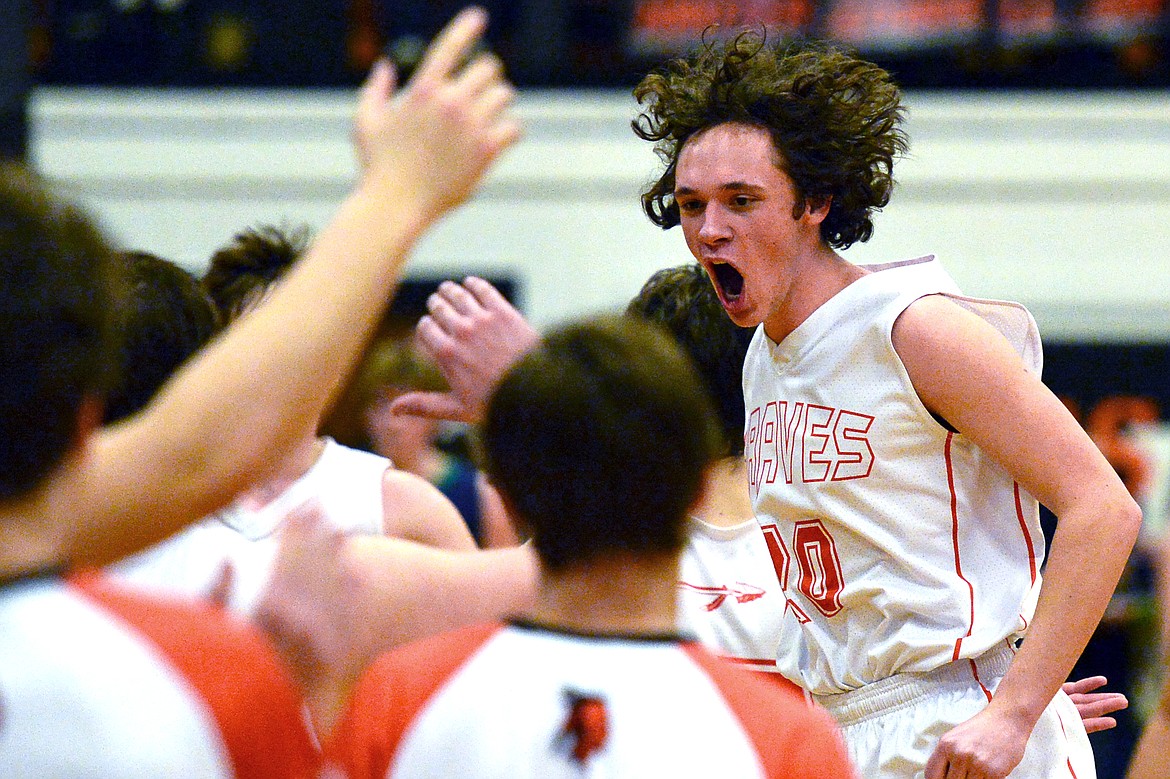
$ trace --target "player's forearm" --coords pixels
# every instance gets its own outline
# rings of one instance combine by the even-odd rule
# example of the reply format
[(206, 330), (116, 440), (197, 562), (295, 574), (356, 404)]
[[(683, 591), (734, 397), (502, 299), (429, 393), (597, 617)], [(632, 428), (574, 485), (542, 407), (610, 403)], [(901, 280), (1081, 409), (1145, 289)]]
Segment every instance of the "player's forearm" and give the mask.
[(1141, 517), (1138, 507), (1119, 484), (1106, 492), (1104, 499), (1068, 511), (1059, 517), (1035, 614), (1017, 657), (996, 692), (992, 705), (1011, 714), (1019, 722), (1031, 727), (1065, 680), (1098, 624), (1113, 593), (1140, 527)]
[[(270, 298), (252, 314), (239, 320), (167, 385), (151, 406), (134, 420), (105, 434), (96, 449), (94, 483), (120, 484), (117, 489), (99, 490), (94, 500), (115, 498), (103, 521), (79, 525), (75, 545), (81, 558), (96, 564), (160, 538), (225, 503), (241, 488), (263, 477), (284, 450), (319, 416), (347, 370), (353, 365), (382, 312), (400, 276), (405, 257), (428, 220), (384, 194), (358, 188)], [(150, 524), (134, 520), (149, 515)]]
[(354, 538), (349, 544), (352, 565), (360, 571), (364, 586), (364, 629), (374, 636), (378, 649), (383, 650), (445, 631), (522, 613), (533, 606), (538, 576), (535, 554), (530, 544), (501, 550), (453, 552), (390, 539)]

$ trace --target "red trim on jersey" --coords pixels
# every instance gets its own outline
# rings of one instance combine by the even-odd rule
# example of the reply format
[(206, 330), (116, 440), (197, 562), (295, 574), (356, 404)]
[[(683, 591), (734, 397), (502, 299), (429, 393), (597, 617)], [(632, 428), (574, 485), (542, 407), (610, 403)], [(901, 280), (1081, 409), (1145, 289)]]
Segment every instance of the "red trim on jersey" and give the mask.
[(806, 701), (804, 689), (791, 681), (776, 670), (777, 662), (773, 659), (747, 658), (724, 655), (718, 655), (723, 659), (735, 665), (754, 672), (758, 677), (764, 679), (785, 692), (794, 695), (802, 701)]
[(967, 633), (956, 640), (953, 654), (952, 661), (958, 660), (960, 655), (962, 640), (972, 634), (975, 616), (974, 612), (975, 608), (973, 584), (962, 574), (958, 535), (958, 521), (957, 494), (954, 480), (953, 463), (951, 451), (954, 433), (948, 431), (945, 443), (944, 452), (948, 485), (950, 493), (950, 505), (952, 520), (952, 539), (956, 574), (968, 586), (970, 601), (970, 621)]
[(404, 645), (384, 654), (373, 662), (359, 680), (344, 714), (326, 747), (326, 762), (341, 767), (348, 778), (384, 779), (407, 730), (432, 697), (481, 646), (505, 626), (500, 622), (467, 627)]
[(204, 702), (219, 731), (237, 779), (261, 779), (277, 777), (316, 777), (320, 759), (309, 733), (300, 696), (275, 651), (258, 630), (212, 606), (192, 601), (170, 600), (142, 595), (92, 571), (68, 575), (67, 582), (85, 597), (152, 643), (164, 658), (187, 681), (195, 695)]
[(968, 659), (974, 679), (982, 691), (989, 702), (992, 700), (992, 694), (981, 681), (976, 663), (974, 659)]
[[(1066, 764), (1072, 779), (1077, 779), (1077, 776), (1071, 762), (1071, 756), (1066, 759)], [(1059, 724), (1067, 745), (1068, 739), (1067, 732), (1063, 723), (1063, 718), (1058, 714), (1057, 719)]]
[(1031, 580), (1031, 584), (1035, 583), (1037, 575), (1036, 555), (1034, 545), (1023, 512), (1021, 493), (1020, 488), (1018, 483), (1013, 483), (1016, 513), (1027, 548), (1029, 561)]
[(751, 666), (759, 666), (776, 667), (776, 661), (771, 659), (757, 658), (747, 658), (724, 655), (723, 658), (728, 661), (738, 665)]
[(754, 746), (766, 777), (773, 779), (816, 779), (857, 777), (849, 760), (838, 728), (828, 713), (819, 707), (808, 705), (804, 700), (759, 679), (759, 675), (731, 665), (695, 642), (686, 642), (679, 645), (692, 661), (701, 668), (719, 691)]

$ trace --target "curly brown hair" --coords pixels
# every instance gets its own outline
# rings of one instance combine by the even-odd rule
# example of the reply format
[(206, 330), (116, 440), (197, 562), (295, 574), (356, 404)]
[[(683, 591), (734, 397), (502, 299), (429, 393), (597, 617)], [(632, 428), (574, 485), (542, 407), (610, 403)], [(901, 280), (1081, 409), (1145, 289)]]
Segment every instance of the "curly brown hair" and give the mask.
[(798, 195), (794, 218), (802, 212), (806, 202), (832, 202), (820, 229), (824, 242), (837, 249), (870, 239), (873, 229), (871, 214), (888, 203), (894, 183), (892, 172), (894, 158), (907, 150), (908, 140), (901, 126), (904, 115), (900, 91), (888, 72), (837, 47), (817, 42), (796, 43), (782, 50), (766, 45), (766, 36), (749, 30), (726, 42), (710, 41), (689, 57), (675, 59), (645, 77), (633, 92), (643, 111), (631, 124), (637, 136), (656, 143), (656, 152), (667, 169), (642, 197), (643, 208), (651, 220), (665, 230), (681, 222), (673, 195), (678, 157), (687, 140), (711, 127), (730, 122), (761, 127), (769, 132), (785, 173), (794, 181)]

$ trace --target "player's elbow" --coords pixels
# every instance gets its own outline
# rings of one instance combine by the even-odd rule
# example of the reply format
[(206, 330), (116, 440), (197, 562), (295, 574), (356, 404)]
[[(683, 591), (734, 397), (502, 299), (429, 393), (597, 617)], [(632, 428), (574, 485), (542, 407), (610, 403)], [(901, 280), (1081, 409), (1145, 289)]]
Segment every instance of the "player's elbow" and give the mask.
[(1113, 497), (1107, 509), (1108, 516), (1112, 518), (1110, 524), (1111, 536), (1118, 545), (1124, 544), (1127, 550), (1131, 548), (1136, 541), (1142, 525), (1143, 518), (1142, 511), (1139, 505), (1126, 490)]

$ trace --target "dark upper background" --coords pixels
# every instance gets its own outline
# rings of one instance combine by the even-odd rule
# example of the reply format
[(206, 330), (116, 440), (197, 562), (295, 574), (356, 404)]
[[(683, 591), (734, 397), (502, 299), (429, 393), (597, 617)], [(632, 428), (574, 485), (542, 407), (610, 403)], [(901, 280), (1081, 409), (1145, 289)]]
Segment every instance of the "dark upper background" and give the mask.
[[(488, 44), (502, 56), (513, 79), (523, 87), (631, 87), (646, 69), (692, 44), (711, 21), (722, 21), (719, 31), (763, 24), (771, 37), (813, 36), (841, 40), (894, 71), (900, 83), (909, 88), (1125, 88), (1170, 86), (1166, 44), (1170, 34), (1167, 0), (739, 0), (480, 0), (494, 16)], [(377, 52), (385, 50), (409, 65), (424, 43), (463, 2), (375, 0), (26, 0), (31, 17), (33, 78), (40, 83), (66, 85), (322, 87), (356, 85)]]

